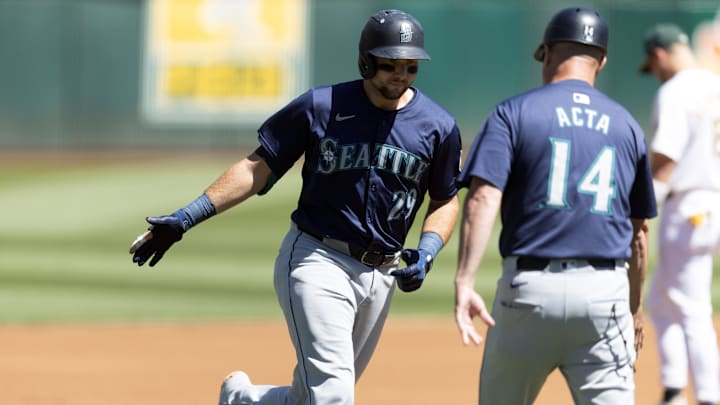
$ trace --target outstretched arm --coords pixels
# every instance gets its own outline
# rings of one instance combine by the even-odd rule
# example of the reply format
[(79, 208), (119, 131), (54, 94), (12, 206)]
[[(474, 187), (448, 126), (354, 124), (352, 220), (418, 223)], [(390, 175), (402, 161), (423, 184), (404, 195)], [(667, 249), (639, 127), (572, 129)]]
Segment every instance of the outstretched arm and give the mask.
[(133, 256), (133, 262), (141, 266), (150, 258), (149, 266), (154, 266), (174, 243), (182, 239), (182, 235), (193, 226), (240, 203), (260, 191), (268, 184), (272, 171), (264, 160), (254, 152), (247, 157), (236, 163), (229, 168), (205, 190), (203, 194), (191, 203), (169, 215), (145, 218), (150, 225), (147, 231), (137, 237), (131, 246), (129, 251)]
[(204, 191), (215, 207), (217, 213), (220, 213), (240, 203), (261, 191), (267, 184), (271, 174), (271, 169), (262, 158), (253, 152), (252, 154), (236, 163), (229, 168)]
[(469, 344), (471, 339), (475, 344), (479, 344), (483, 341), (473, 323), (473, 318), (478, 315), (486, 325), (492, 326), (496, 323), (489, 313), (482, 298), (475, 290), (476, 273), (486, 249), (501, 202), (502, 192), (497, 188), (483, 180), (473, 177), (468, 192), (465, 198), (464, 207), (461, 223), (461, 236), (457, 268), (455, 279), (456, 302), (455, 313), (456, 321), (464, 344)]

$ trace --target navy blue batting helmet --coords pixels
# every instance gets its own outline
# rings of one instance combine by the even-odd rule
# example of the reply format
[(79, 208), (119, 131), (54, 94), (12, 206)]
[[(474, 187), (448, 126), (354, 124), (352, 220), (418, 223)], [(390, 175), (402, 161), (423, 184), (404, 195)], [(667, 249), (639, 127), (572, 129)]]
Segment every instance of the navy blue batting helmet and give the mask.
[(545, 30), (543, 41), (535, 52), (533, 57), (539, 61), (543, 61), (543, 45), (550, 45), (557, 42), (573, 42), (595, 47), (607, 53), (608, 35), (608, 29), (607, 24), (603, 17), (596, 11), (585, 7), (572, 7), (561, 10), (552, 17)]
[(408, 13), (398, 10), (381, 10), (372, 15), (368, 20), (363, 29), (360, 38), (358, 67), (363, 78), (372, 78), (376, 72), (374, 57), (379, 57), (389, 59), (413, 59), (430, 60), (430, 57), (424, 49), (424, 31), (419, 21)]

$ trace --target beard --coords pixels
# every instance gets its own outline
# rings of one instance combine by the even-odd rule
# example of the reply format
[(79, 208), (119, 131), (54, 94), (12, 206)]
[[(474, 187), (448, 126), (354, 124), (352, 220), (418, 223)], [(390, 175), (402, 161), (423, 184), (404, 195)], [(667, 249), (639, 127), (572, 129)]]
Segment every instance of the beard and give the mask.
[(384, 98), (391, 100), (397, 100), (406, 92), (409, 87), (406, 83), (402, 83), (401, 87), (395, 86), (391, 87), (387, 86), (380, 86), (376, 89), (382, 94)]

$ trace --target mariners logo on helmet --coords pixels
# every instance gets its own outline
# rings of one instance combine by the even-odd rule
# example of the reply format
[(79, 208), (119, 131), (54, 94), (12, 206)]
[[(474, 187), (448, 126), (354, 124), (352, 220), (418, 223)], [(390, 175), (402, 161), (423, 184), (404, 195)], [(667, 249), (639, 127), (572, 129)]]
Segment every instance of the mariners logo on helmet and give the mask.
[(607, 52), (608, 38), (608, 29), (607, 24), (603, 17), (596, 11), (585, 7), (570, 7), (562, 10), (555, 14), (548, 23), (545, 30), (543, 41), (534, 53), (534, 58), (539, 61), (543, 60), (545, 52), (545, 46), (549, 46), (558, 42), (570, 42), (577, 43), (601, 49), (605, 53)]
[(409, 23), (402, 23), (400, 27), (400, 42), (403, 43), (408, 43), (412, 42), (412, 34), (413, 36), (412, 25)]

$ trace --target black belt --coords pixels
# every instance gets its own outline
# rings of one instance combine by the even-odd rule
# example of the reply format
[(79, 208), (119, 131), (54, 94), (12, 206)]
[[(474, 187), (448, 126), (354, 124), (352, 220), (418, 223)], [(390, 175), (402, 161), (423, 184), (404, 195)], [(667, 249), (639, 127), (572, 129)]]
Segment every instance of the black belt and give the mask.
[[(393, 262), (397, 256), (396, 252), (369, 251), (352, 245), (343, 241), (342, 244), (347, 246), (347, 251), (344, 252), (362, 263), (369, 266), (376, 267)], [(315, 233), (302, 228), (298, 227), (299, 230), (326, 244), (327, 238)], [(337, 248), (337, 244), (331, 244), (330, 247)], [(342, 241), (334, 240), (338, 242)]]
[[(516, 269), (519, 271), (531, 271), (535, 270), (537, 271), (545, 269), (553, 259), (530, 256), (518, 256), (516, 264)], [(567, 259), (570, 260), (583, 260), (588, 262), (593, 267), (598, 270), (614, 270), (616, 266), (616, 259)]]

